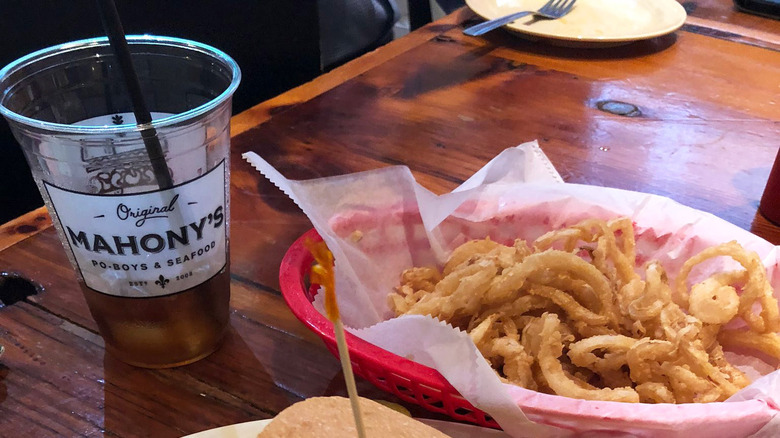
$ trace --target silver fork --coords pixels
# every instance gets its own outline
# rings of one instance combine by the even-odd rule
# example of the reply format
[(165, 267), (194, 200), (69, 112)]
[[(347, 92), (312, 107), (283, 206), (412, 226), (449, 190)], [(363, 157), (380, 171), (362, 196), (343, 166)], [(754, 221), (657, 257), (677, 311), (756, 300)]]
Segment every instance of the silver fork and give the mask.
[(463, 33), (470, 36), (478, 36), (502, 26), (510, 23), (520, 18), (533, 14), (534, 18), (555, 19), (560, 18), (569, 13), (577, 0), (550, 0), (536, 11), (524, 11), (511, 14), (481, 23), (470, 27), (464, 30)]

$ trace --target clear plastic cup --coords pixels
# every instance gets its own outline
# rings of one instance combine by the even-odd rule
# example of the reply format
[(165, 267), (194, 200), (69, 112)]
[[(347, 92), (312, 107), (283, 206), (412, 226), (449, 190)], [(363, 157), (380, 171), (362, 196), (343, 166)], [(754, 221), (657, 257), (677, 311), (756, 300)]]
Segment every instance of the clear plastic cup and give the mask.
[[(133, 109), (118, 62), (106, 38), (75, 41), (35, 52), (0, 69), (0, 109), (21, 146), (109, 352), (125, 362), (144, 367), (169, 367), (193, 362), (215, 351), (228, 326), (229, 280), (229, 154), (231, 99), (240, 81), (240, 69), (228, 55), (207, 45), (182, 39), (154, 36), (127, 36), (127, 40), (146, 104), (154, 120), (148, 125), (136, 126)], [(141, 135), (155, 129), (174, 186), (160, 188)]]

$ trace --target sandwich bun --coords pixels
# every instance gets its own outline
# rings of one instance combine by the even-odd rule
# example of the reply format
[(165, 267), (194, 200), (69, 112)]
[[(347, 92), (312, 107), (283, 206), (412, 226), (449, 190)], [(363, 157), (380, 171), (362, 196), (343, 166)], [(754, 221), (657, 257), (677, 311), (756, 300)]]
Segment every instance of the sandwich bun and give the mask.
[[(257, 438), (342, 438), (358, 437), (349, 398), (334, 396), (331, 397), (315, 397), (296, 403), (280, 412), (259, 434)], [(359, 397), (363, 422), (367, 438), (447, 438), (448, 436), (410, 417), (369, 399)]]

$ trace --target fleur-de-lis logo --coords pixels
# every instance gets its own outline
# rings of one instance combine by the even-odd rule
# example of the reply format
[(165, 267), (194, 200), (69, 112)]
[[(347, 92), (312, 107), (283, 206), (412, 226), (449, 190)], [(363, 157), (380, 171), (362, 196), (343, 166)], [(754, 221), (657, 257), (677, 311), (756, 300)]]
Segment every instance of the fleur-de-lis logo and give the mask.
[(123, 122), (123, 116), (118, 114), (111, 117), (113, 124), (117, 125), (121, 125)]
[(163, 275), (160, 275), (158, 280), (155, 281), (155, 284), (159, 285), (160, 287), (164, 289), (168, 282), (169, 284), (170, 280), (165, 278)]

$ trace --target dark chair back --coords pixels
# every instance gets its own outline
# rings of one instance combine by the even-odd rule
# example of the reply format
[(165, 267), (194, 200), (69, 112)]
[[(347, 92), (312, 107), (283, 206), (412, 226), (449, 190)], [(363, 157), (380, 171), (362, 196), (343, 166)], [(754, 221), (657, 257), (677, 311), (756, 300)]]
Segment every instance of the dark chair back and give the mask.
[[(242, 82), (233, 99), (234, 114), (315, 77), (320, 73), (320, 59), (317, 2), (313, 0), (132, 0), (115, 0), (127, 34), (155, 34), (196, 40), (221, 49), (234, 58), (242, 70)], [(3, 12), (0, 16), (0, 62), (2, 66), (28, 53), (64, 42), (103, 35), (95, 0), (10, 0), (3, 3)], [(23, 156), (6, 123), (2, 121), (0, 125), (0, 223), (43, 205)]]

